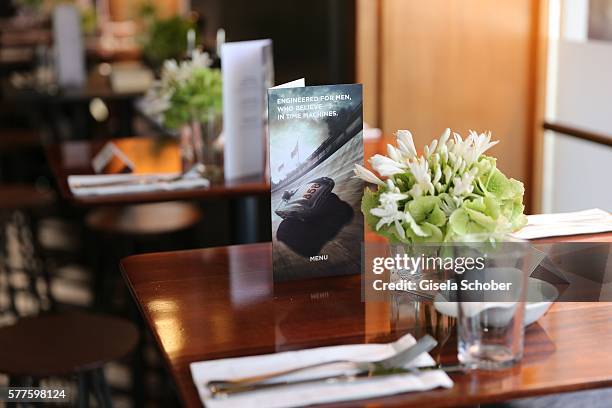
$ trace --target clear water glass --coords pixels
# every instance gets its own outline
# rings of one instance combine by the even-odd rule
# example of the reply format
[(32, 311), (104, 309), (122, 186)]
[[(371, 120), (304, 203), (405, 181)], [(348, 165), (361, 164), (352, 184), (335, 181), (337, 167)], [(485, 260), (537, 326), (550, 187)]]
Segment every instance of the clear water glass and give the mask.
[(510, 238), (506, 236), (491, 242), (483, 242), (481, 237), (472, 236), (454, 246), (455, 257), (480, 259), (482, 267), (464, 271), (455, 277), (459, 283), (457, 293), (458, 320), (457, 324), (458, 336), (458, 360), (468, 368), (490, 370), (498, 370), (507, 368), (520, 361), (523, 355), (525, 302), (527, 290), (527, 280), (530, 269), (530, 246), (528, 242)]

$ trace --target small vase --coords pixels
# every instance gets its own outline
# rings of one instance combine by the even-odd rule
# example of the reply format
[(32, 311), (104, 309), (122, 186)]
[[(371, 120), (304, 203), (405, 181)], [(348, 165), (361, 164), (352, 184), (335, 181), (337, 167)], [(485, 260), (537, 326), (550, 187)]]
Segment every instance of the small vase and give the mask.
[(222, 118), (220, 114), (211, 111), (210, 113), (204, 116), (204, 120), (193, 120), (181, 127), (180, 132), (180, 147), (183, 172), (188, 171), (197, 165), (202, 165), (202, 170), (201, 175), (211, 181), (216, 182), (223, 180), (223, 147), (221, 139), (222, 129)]

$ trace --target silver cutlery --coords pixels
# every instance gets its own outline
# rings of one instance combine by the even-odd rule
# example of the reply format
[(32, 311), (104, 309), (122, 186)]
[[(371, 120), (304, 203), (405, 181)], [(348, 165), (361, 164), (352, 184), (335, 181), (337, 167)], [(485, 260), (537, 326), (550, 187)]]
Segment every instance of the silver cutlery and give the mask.
[(377, 372), (386, 372), (401, 369), (410, 362), (423, 353), (431, 350), (437, 345), (437, 341), (429, 335), (426, 335), (413, 345), (397, 350), (392, 356), (376, 361), (369, 361), (335, 360), (284, 370), (253, 376), (221, 380), (212, 380), (207, 383), (206, 386), (214, 396), (226, 395), (230, 393), (249, 391), (262, 388), (270, 388), (270, 384), (276, 384), (275, 386), (287, 385), (292, 382), (267, 383), (269, 380), (283, 376), (329, 365), (341, 363), (351, 363), (359, 373), (352, 375), (343, 375), (324, 378), (297, 381), (296, 383), (310, 382), (327, 380), (331, 381), (363, 377), (370, 375)]
[(300, 380), (242, 384), (219, 388), (212, 386), (208, 387), (211, 393), (214, 398), (224, 398), (231, 395), (286, 386), (290, 386), (308, 384), (321, 382), (324, 383), (339, 383), (343, 382), (347, 383), (363, 379), (383, 377), (406, 374), (412, 374), (417, 375), (426, 371), (439, 370), (449, 373), (452, 372), (464, 372), (467, 368), (462, 365), (434, 365), (430, 366), (405, 368), (398, 368), (387, 370), (365, 370), (352, 374), (344, 374)]
[(178, 181), (186, 177), (189, 173), (196, 175), (203, 176), (205, 171), (203, 164), (197, 164), (189, 170), (175, 175), (151, 175), (149, 176), (145, 175), (133, 177), (128, 179), (104, 181), (93, 183), (74, 183), (72, 187), (79, 188), (89, 188), (110, 187), (126, 185), (143, 185), (161, 183), (170, 183)]

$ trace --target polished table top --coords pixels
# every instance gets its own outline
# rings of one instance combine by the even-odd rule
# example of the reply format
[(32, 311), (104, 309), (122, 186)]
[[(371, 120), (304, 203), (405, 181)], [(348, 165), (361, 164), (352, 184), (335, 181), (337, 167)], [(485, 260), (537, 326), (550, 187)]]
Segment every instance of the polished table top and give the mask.
[[(252, 177), (227, 181), (218, 184), (214, 184), (209, 188), (202, 188), (168, 191), (161, 191), (115, 195), (76, 197), (70, 191), (67, 180), (69, 175), (94, 173), (91, 164), (91, 160), (102, 148), (107, 141), (94, 140), (96, 141), (72, 141), (49, 145), (46, 149), (47, 157), (63, 197), (77, 205), (86, 206), (141, 203), (193, 199), (199, 199), (221, 197), (231, 197), (268, 194), (270, 190), (269, 184), (261, 177)], [(181, 172), (181, 165), (179, 147), (176, 139), (164, 138), (134, 137), (133, 138), (115, 139), (110, 140), (118, 146), (135, 164), (135, 173), (148, 173)]]
[[(456, 360), (456, 342), (452, 320), (438, 314), (430, 303), (412, 301), (406, 293), (388, 303), (361, 303), (360, 275), (293, 282), (273, 285), (271, 274), (271, 243), (141, 255), (122, 260), (122, 272), (160, 348), (186, 406), (201, 406), (189, 369), (190, 362), (228, 357), (250, 355), (336, 344), (391, 341), (408, 332), (420, 338), (425, 332), (434, 335), (441, 345), (431, 353), (437, 361), (447, 363)], [(337, 406), (373, 405), (441, 407), (478, 404), (524, 397), (601, 387), (612, 386), (612, 303), (556, 303), (545, 316), (526, 330), (525, 355), (521, 363), (510, 370), (501, 372), (478, 372), (451, 375), (455, 383), (454, 388), (403, 394), (381, 399), (332, 405)], [(612, 233), (547, 239), (540, 242), (578, 241), (612, 242)]]

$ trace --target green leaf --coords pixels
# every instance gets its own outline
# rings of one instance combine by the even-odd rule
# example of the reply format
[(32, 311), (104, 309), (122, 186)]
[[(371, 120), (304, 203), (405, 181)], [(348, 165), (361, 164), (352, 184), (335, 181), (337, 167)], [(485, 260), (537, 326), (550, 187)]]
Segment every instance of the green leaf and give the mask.
[[(379, 206), (379, 201), (380, 191), (374, 191), (369, 188), (365, 188), (363, 198), (362, 196), (361, 209), (366, 223), (372, 231), (376, 231), (376, 226), (379, 220), (379, 218), (371, 214), (370, 210)], [(381, 231), (377, 231), (379, 233)]]

